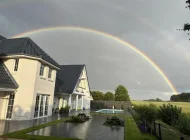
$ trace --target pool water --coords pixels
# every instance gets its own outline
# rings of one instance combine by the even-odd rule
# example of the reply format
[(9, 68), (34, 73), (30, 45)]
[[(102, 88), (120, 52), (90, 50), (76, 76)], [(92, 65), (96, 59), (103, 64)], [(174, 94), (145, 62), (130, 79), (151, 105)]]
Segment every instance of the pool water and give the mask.
[(123, 110), (111, 109), (102, 109), (95, 112), (99, 113), (110, 114), (119, 114), (123, 113)]

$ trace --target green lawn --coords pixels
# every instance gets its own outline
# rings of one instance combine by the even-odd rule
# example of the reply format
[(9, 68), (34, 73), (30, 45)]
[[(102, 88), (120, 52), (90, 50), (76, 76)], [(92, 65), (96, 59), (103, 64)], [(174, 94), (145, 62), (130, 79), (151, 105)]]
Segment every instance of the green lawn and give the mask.
[(125, 137), (125, 140), (157, 140), (157, 138), (151, 135), (147, 134), (141, 134), (141, 133), (138, 128), (134, 119), (132, 118), (134, 117), (127, 117), (129, 116), (125, 117), (125, 135), (124, 133)]
[(158, 102), (144, 101), (133, 101), (131, 102), (138, 105), (139, 104), (148, 104), (152, 103), (158, 105), (156, 106), (160, 106), (164, 104), (170, 103), (177, 106), (182, 108), (182, 111), (186, 113), (190, 113), (190, 101), (189, 103), (187, 102)]
[(63, 119), (54, 121), (47, 123), (32, 127), (28, 128), (18, 131), (5, 134), (0, 137), (11, 138), (23, 139), (30, 140), (78, 140), (80, 139), (66, 138), (59, 137), (47, 136), (41, 136), (31, 135), (27, 134), (27, 133), (43, 128), (56, 124), (61, 123), (69, 119), (70, 118), (65, 118)]

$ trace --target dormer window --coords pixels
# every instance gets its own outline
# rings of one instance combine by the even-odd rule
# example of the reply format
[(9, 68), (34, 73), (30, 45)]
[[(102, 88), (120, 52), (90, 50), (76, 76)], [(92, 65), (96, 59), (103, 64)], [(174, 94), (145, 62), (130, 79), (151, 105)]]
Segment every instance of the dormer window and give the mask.
[(42, 64), (41, 63), (40, 72), (40, 76), (44, 76), (44, 69), (46, 67)]
[(53, 69), (49, 68), (48, 77), (50, 79), (52, 79), (52, 70)]
[(14, 67), (14, 71), (18, 71), (19, 59), (15, 59)]

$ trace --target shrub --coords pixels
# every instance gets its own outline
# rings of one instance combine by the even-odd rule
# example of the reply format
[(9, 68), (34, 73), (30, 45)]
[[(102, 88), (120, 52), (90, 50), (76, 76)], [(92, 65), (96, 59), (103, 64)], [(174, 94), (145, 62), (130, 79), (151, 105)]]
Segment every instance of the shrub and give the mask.
[(110, 119), (111, 118), (107, 118), (104, 124), (104, 125), (115, 126), (124, 126), (124, 121), (120, 120), (118, 117), (114, 116)]
[(186, 135), (190, 135), (190, 116), (189, 118), (188, 114), (183, 113), (181, 114), (180, 114), (179, 118), (176, 123), (174, 127), (180, 131), (181, 132), (185, 134)]
[(175, 125), (177, 121), (178, 121), (180, 116), (182, 113), (182, 109), (180, 108), (175, 105), (175, 106), (171, 104), (166, 104), (168, 105), (163, 104), (163, 106), (160, 106), (159, 115), (161, 120), (166, 123), (173, 126), (174, 125)]
[(61, 107), (59, 111), (60, 114), (69, 112), (70, 106), (68, 105), (64, 106), (66, 107)]
[(81, 123), (85, 121), (80, 117), (76, 116), (75, 116), (73, 116), (70, 121), (70, 122), (77, 123)]
[(148, 104), (150, 105), (139, 105), (137, 106), (136, 104), (134, 109), (139, 113), (139, 114), (141, 118), (146, 120), (150, 122), (150, 123), (157, 119), (158, 117), (158, 110), (157, 106), (153, 104)]

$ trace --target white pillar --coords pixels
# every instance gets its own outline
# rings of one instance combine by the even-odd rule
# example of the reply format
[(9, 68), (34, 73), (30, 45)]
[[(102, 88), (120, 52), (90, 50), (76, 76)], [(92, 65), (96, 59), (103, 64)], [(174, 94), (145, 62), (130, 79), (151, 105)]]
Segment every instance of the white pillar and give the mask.
[(81, 110), (83, 110), (83, 96), (81, 96)]
[(69, 96), (68, 106), (69, 104), (70, 108), (71, 110), (72, 108), (71, 101), (72, 95), (71, 93)]
[(75, 101), (76, 105), (76, 108), (75, 108), (77, 112), (78, 108), (78, 95), (76, 95), (76, 103)]
[(60, 97), (59, 100), (59, 110), (62, 106), (63, 108), (63, 97)]

